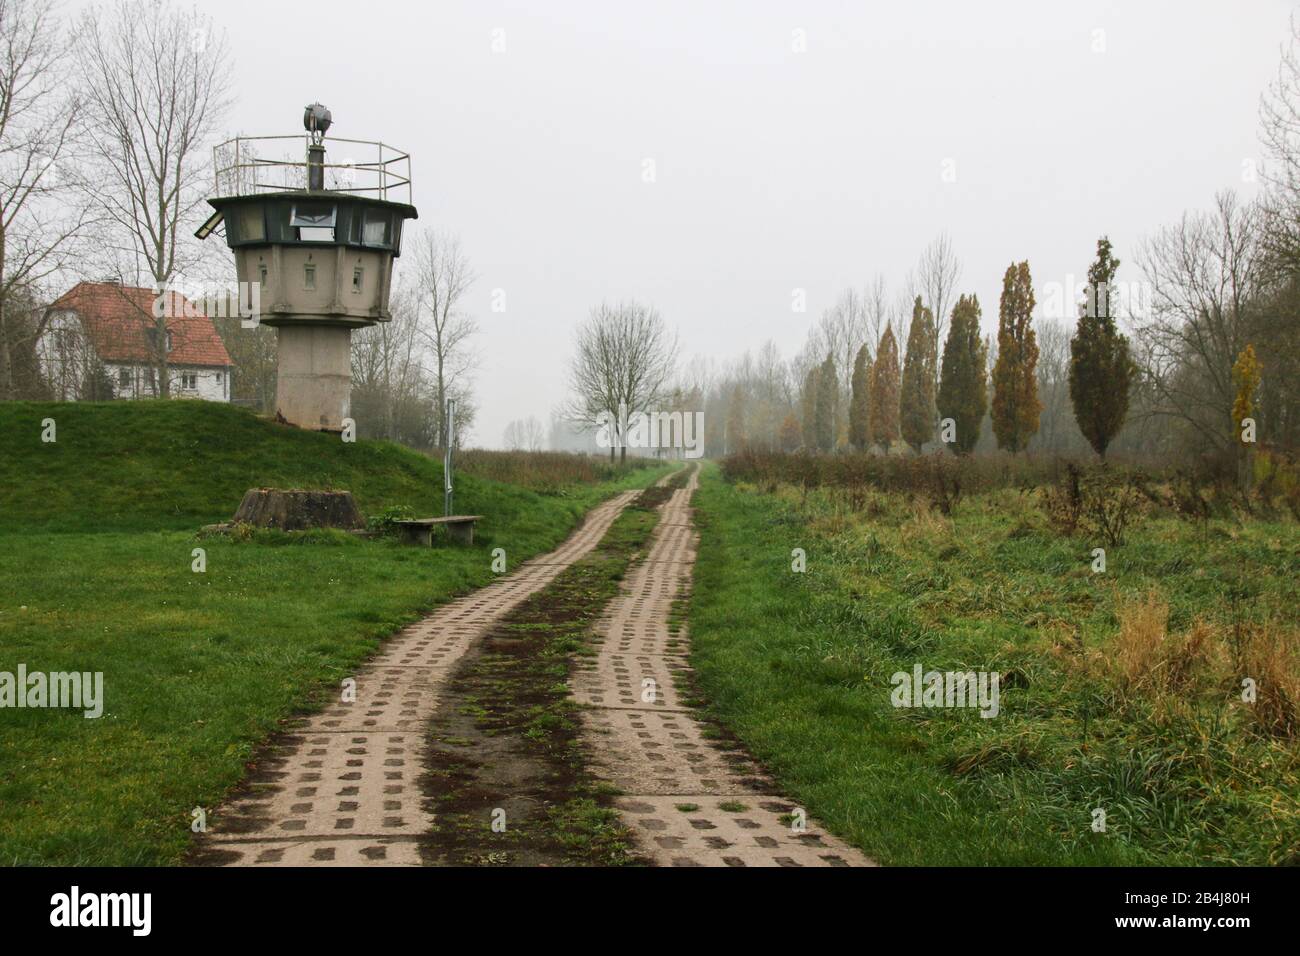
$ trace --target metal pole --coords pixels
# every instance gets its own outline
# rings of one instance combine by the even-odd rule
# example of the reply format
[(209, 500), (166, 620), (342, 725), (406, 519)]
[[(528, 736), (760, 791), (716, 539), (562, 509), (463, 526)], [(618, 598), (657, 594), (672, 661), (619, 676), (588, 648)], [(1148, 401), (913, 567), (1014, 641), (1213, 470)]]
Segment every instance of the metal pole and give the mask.
[(453, 512), (453, 448), (455, 432), (454, 427), (455, 399), (446, 399), (444, 424), (445, 440), (444, 477), (444, 500), (445, 516), (451, 516)]

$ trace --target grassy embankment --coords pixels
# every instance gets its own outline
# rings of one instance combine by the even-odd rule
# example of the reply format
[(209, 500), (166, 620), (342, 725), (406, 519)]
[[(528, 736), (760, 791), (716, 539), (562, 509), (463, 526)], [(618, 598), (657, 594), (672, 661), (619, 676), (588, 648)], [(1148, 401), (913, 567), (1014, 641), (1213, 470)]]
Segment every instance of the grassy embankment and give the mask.
[[(404, 505), (423, 515), (441, 513), (441, 465), (390, 443), (342, 441), (274, 425), (238, 409), (204, 403), (57, 404), (0, 404), (0, 671), (103, 671), (105, 703), (101, 719), (85, 719), (79, 710), (0, 709), (0, 864), (155, 864), (176, 862), (188, 845), (191, 808), (213, 806), (239, 778), (254, 747), (284, 716), (311, 706), (391, 633), (443, 601), (491, 579), (491, 549), (505, 548), (510, 566), (561, 541), (589, 507), (616, 490), (645, 486), (666, 469), (612, 471), (580, 460), (556, 461), (526, 477), (546, 494), (462, 472), (457, 480), (457, 511), (484, 515), (473, 548), (441, 546), (426, 550), (334, 532), (291, 535), (263, 531), (247, 541), (194, 537), (198, 526), (230, 518), (246, 488), (260, 486), (351, 489), (365, 514)], [(41, 420), (55, 418), (58, 442), (41, 443)], [(206, 550), (206, 573), (191, 571), (195, 547)]]
[[(1295, 864), (1300, 862), (1300, 746), (1277, 727), (1300, 698), (1300, 631), (1296, 624), (1300, 531), (1294, 521), (1222, 517), (1196, 524), (1157, 509), (1108, 552), (1105, 574), (1092, 571), (1094, 539), (1055, 533), (1031, 491), (1008, 487), (967, 496), (948, 518), (929, 508), (921, 496), (867, 489), (800, 488), (790, 483), (729, 483), (710, 466), (696, 500), (703, 535), (689, 617), (698, 682), (711, 707), (775, 772), (782, 785), (831, 827), (885, 864)], [(927, 671), (995, 671), (1001, 674), (1000, 713), (986, 720), (970, 709), (892, 707), (890, 676), (919, 664)], [(1258, 682), (1258, 703), (1242, 702), (1242, 678)], [(807, 572), (791, 571), (793, 548), (807, 550)], [(1105, 811), (1105, 833), (1092, 829), (1097, 809)]]

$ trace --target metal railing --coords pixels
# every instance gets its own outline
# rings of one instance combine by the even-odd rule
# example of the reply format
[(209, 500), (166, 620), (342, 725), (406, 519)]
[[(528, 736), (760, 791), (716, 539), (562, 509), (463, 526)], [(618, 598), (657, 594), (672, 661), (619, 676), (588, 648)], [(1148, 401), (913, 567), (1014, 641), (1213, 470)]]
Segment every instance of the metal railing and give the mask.
[[(277, 136), (235, 137), (213, 148), (216, 194), (220, 197), (306, 189), (308, 181), (307, 147), (310, 142), (310, 133)], [(327, 137), (324, 142), (327, 160), (323, 165), (326, 190), (412, 204), (410, 155), (381, 142)], [(295, 156), (289, 149), (290, 140), (299, 144)], [(329, 161), (342, 152), (342, 162)]]

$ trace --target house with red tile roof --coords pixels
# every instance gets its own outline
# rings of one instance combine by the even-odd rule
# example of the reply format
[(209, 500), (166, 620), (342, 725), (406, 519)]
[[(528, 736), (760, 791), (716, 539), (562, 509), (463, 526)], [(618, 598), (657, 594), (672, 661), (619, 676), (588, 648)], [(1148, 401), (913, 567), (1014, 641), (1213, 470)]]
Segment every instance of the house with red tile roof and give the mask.
[(80, 282), (52, 304), (50, 320), (37, 349), (43, 372), (57, 399), (72, 400), (95, 398), (142, 398), (159, 396), (156, 355), (157, 315), (166, 315), (168, 377), (171, 397), (230, 401), (233, 363), (211, 319), (177, 291), (161, 295), (150, 289), (109, 282)]

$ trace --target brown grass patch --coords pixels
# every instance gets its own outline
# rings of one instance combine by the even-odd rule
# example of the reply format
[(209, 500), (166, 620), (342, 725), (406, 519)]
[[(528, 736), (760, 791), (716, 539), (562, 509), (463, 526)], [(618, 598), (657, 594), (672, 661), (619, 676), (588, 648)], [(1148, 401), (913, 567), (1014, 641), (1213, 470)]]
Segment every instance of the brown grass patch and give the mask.
[(1256, 700), (1246, 705), (1256, 725), (1267, 734), (1283, 737), (1295, 737), (1300, 730), (1300, 629), (1253, 624), (1244, 627), (1239, 650), (1239, 669), (1244, 678), (1251, 678), (1255, 683)]
[(1143, 597), (1121, 601), (1117, 610), (1121, 628), (1111, 647), (1112, 671), (1123, 689), (1130, 693), (1146, 692), (1158, 697), (1186, 695), (1224, 675), (1227, 659), (1226, 651), (1217, 626), (1200, 618), (1186, 631), (1176, 634), (1168, 633), (1169, 606), (1154, 588)]

